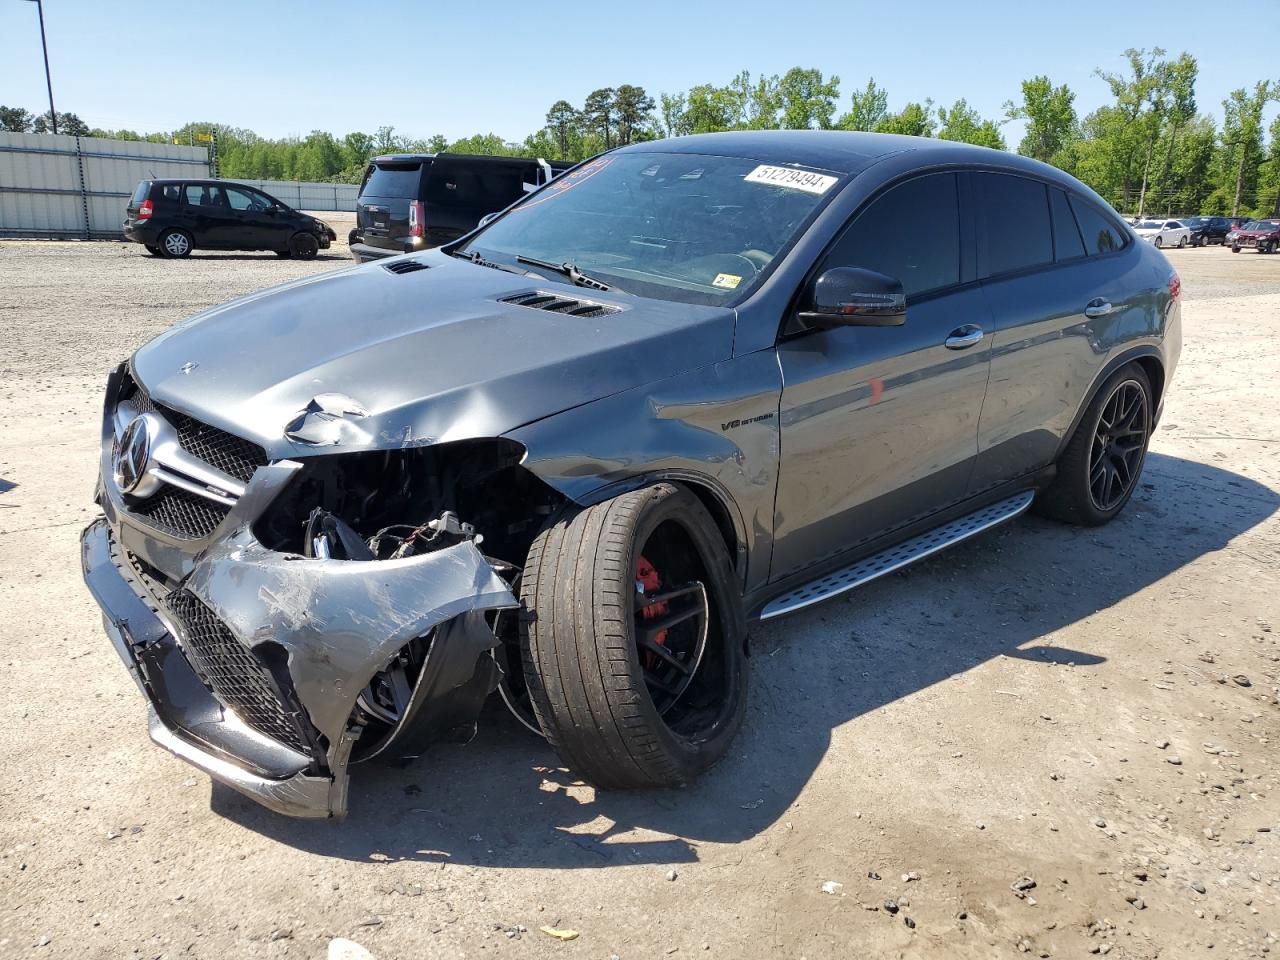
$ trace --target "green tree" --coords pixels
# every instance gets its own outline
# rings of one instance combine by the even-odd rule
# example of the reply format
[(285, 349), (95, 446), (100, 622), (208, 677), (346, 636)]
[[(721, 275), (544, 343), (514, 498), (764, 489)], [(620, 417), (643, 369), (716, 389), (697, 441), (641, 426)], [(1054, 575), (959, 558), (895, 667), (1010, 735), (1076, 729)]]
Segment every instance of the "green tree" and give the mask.
[(687, 102), (685, 93), (668, 94), (664, 92), (659, 97), (661, 123), (665, 137), (676, 137), (686, 135), (690, 132), (686, 114)]
[(564, 159), (568, 157), (571, 137), (578, 127), (579, 121), (578, 111), (567, 101), (562, 99), (555, 102), (546, 115), (546, 123), (556, 143), (558, 159)]
[[(59, 135), (78, 136), (87, 136), (90, 131), (90, 127), (74, 113), (58, 111), (57, 116), (57, 127)], [(39, 134), (53, 133), (51, 115), (48, 110), (35, 118), (32, 124), (32, 132)]]
[(941, 139), (974, 144), (1000, 150), (1005, 149), (1005, 142), (995, 121), (982, 119), (976, 110), (969, 107), (963, 98), (957, 100), (950, 109), (939, 107), (938, 114), (940, 124), (937, 135)]
[(1051, 162), (1077, 135), (1077, 119), (1073, 104), (1075, 96), (1065, 84), (1055, 87), (1047, 76), (1039, 75), (1021, 83), (1022, 101), (1019, 105), (1010, 100), (1005, 103), (1006, 117), (1026, 121), (1025, 133), (1017, 148), (1019, 154), (1045, 162)]
[(1242, 203), (1255, 192), (1258, 182), (1259, 166), (1263, 159), (1263, 137), (1262, 117), (1267, 104), (1280, 98), (1280, 83), (1261, 81), (1256, 83), (1252, 92), (1241, 89), (1233, 90), (1223, 104), (1225, 113), (1219, 174), (1220, 186), (1228, 190), (1231, 198), (1230, 214), (1234, 216), (1241, 212)]
[(793, 67), (778, 82), (776, 96), (780, 111), (780, 126), (784, 129), (830, 129), (839, 94), (839, 77), (834, 75), (827, 79), (818, 69)]
[(726, 131), (734, 128), (741, 114), (738, 98), (730, 88), (704, 84), (691, 87), (686, 95), (682, 121), (685, 133), (693, 134)]
[(935, 125), (932, 113), (933, 100), (926, 100), (923, 104), (916, 102), (910, 102), (898, 113), (887, 115), (876, 124), (875, 132), (925, 137), (933, 136)]
[(750, 72), (744, 70), (732, 79), (725, 89), (725, 101), (732, 104), (736, 115), (730, 126), (736, 129), (776, 129), (778, 125), (778, 112), (780, 108), (780, 79), (777, 75), (767, 76), (763, 75), (753, 80)]
[(868, 79), (866, 86), (860, 90), (855, 90), (851, 96), (851, 105), (849, 111), (841, 115), (835, 124), (839, 129), (855, 131), (874, 131), (888, 115), (888, 95), (884, 88), (877, 86), (873, 77)]
[(4, 106), (0, 106), (0, 130), (11, 132), (30, 132), (33, 122), (33, 117), (30, 112), (22, 108)]
[(614, 104), (619, 145), (625, 145), (634, 141), (645, 129), (655, 105), (653, 98), (647, 94), (643, 87), (623, 84), (616, 89)]
[(613, 133), (617, 117), (616, 94), (615, 88), (607, 87), (595, 90), (587, 96), (582, 111), (583, 122), (585, 127), (592, 132), (599, 134), (603, 141), (605, 149), (611, 149), (613, 145)]

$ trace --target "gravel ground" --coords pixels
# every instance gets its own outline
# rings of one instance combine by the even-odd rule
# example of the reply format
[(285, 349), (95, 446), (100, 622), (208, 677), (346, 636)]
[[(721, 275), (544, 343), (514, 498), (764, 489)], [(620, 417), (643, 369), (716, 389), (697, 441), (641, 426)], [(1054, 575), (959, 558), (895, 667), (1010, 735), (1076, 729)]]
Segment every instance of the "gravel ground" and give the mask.
[[(78, 573), (77, 534), (91, 516), (101, 389), (107, 367), (184, 315), (244, 291), (347, 263), (344, 243), (311, 264), (237, 253), (161, 262), (126, 244), (0, 243), (0, 727), (0, 957), (324, 958), (338, 936), (361, 943), (377, 957), (960, 957), (1257, 957), (1280, 948), (1280, 641), (1280, 386), (1280, 259), (1213, 249), (1170, 252), (1184, 281), (1186, 345), (1139, 492), (1122, 517), (1104, 529), (1078, 530), (1029, 517), (811, 612), (754, 631), (754, 687), (746, 725), (730, 759), (682, 791), (603, 795), (574, 781), (548, 748), (495, 709), (467, 748), (442, 748), (404, 769), (358, 769), (352, 785), (351, 817), (339, 824), (283, 820), (223, 789), (148, 743), (141, 700), (109, 645)], [(543, 925), (580, 932), (568, 943), (539, 932)]]

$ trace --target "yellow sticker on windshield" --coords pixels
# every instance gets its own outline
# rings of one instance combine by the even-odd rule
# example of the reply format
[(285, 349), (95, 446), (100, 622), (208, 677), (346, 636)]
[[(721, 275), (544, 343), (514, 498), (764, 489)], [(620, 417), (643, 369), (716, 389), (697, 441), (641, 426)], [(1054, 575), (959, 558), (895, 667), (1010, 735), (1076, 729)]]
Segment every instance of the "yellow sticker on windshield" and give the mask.
[(713, 281), (713, 286), (720, 288), (733, 289), (737, 287), (741, 281), (741, 276), (724, 273), (719, 273)]

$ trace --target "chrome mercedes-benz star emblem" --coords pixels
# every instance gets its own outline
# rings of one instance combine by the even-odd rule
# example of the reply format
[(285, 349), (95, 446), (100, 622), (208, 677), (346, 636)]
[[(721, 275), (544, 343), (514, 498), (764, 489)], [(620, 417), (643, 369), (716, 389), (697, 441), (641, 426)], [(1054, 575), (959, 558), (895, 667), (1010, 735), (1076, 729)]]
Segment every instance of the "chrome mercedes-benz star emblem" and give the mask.
[(148, 421), (145, 416), (138, 416), (129, 423), (114, 448), (112, 461), (114, 481), (121, 492), (127, 494), (134, 492), (145, 478), (150, 457), (151, 437)]

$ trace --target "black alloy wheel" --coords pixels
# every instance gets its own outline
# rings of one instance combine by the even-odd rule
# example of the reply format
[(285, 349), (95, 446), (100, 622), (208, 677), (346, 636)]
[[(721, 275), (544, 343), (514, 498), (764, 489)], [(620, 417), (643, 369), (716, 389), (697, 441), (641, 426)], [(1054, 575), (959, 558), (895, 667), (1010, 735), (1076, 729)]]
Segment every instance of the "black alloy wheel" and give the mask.
[(1150, 422), (1147, 393), (1141, 384), (1131, 378), (1117, 385), (1105, 403), (1095, 430), (1089, 464), (1090, 495), (1094, 505), (1100, 512), (1110, 512), (1128, 498), (1139, 475), (1146, 449)]

